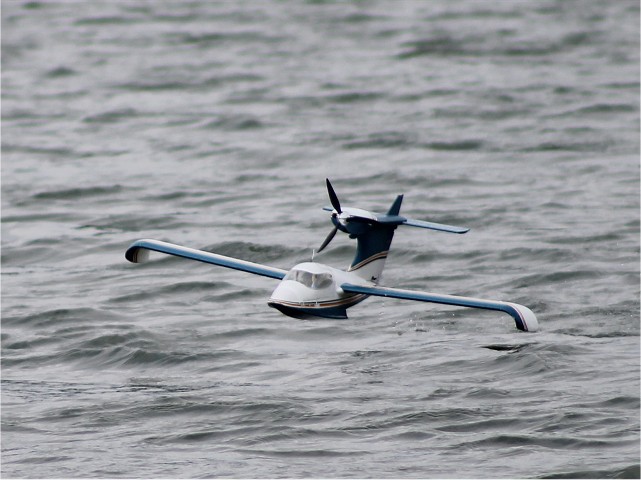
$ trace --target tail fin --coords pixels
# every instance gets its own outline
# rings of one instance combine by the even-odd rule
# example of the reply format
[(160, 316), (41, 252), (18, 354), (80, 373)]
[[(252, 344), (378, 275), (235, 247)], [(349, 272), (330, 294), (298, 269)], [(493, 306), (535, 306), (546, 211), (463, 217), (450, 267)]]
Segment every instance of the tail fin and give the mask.
[[(356, 255), (349, 269), (364, 279), (377, 283), (380, 279), (385, 265), (385, 261), (392, 242), (397, 223), (381, 223), (375, 220), (363, 233), (356, 235), (357, 241), (357, 248)], [(399, 215), (403, 197), (403, 195), (398, 195), (388, 212), (386, 217), (395, 217)]]
[(387, 213), (388, 216), (397, 216), (399, 215), (403, 197), (402, 193), (401, 195), (398, 195), (396, 199), (392, 205)]

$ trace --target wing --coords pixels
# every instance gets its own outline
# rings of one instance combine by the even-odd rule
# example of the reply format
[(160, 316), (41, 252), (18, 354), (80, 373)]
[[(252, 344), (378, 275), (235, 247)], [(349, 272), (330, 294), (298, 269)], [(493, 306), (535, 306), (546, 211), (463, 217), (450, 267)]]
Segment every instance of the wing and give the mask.
[(134, 263), (141, 263), (147, 260), (149, 251), (154, 251), (202, 262), (216, 265), (276, 279), (281, 279), (286, 275), (287, 271), (280, 269), (233, 258), (204, 251), (181, 246), (161, 241), (149, 239), (143, 239), (135, 242), (128, 248), (125, 254), (126, 259)]
[(366, 286), (350, 284), (342, 284), (341, 288), (346, 292), (401, 299), (420, 301), (465, 307), (499, 311), (507, 313), (515, 320), (518, 330), (533, 332), (538, 329), (538, 320), (532, 311), (525, 306), (513, 303), (480, 299), (467, 297), (438, 294), (385, 287), (375, 286)]

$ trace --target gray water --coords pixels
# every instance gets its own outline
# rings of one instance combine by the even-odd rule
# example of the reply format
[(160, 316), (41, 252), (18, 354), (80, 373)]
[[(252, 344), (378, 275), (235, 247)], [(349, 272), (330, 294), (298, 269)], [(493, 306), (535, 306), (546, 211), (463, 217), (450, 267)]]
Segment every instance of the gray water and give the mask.
[[(2, 477), (396, 477), (639, 477), (639, 4), (635, 1), (585, 1), (212, 2), (2, 1)], [(265, 305), (276, 281), (162, 255), (141, 266), (127, 263), (123, 251), (137, 238), (155, 238), (283, 268), (308, 260), (330, 230), (324, 177), (331, 178), (343, 204), (383, 212), (401, 192), (406, 216), (471, 227), (465, 236), (407, 228), (398, 229), (383, 280), (385, 285), (511, 301), (529, 306), (539, 317), (541, 332), (521, 333), (508, 315), (372, 297), (350, 311), (350, 320), (302, 321), (288, 318)], [(354, 242), (341, 234), (314, 260), (345, 268), (353, 256)]]

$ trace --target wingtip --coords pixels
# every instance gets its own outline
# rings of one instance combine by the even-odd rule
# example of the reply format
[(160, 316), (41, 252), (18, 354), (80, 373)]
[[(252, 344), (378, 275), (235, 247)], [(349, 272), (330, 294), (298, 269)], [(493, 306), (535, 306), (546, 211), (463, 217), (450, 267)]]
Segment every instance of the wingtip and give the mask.
[(510, 302), (507, 302), (510, 306), (514, 308), (516, 314), (517, 315), (513, 314), (518, 329), (527, 332), (535, 332), (539, 330), (539, 323), (537, 318), (533, 311), (527, 307), (523, 305)]
[(144, 241), (138, 240), (130, 245), (130, 247), (126, 250), (125, 255), (126, 260), (132, 263), (143, 263), (149, 259), (149, 250), (143, 247), (141, 244)]
[(125, 257), (129, 262), (134, 263), (143, 263), (149, 258), (149, 254), (148, 250), (142, 248), (136, 247), (130, 247), (125, 253)]

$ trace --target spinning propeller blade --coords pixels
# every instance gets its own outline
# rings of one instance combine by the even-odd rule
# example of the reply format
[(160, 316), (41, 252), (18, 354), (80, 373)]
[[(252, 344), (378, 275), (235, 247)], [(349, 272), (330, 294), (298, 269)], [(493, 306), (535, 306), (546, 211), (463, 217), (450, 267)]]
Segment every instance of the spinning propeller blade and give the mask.
[(330, 199), (332, 205), (338, 214), (341, 214), (342, 212), (339, 200), (328, 178), (326, 178), (326, 181), (328, 192)]
[[(326, 177), (326, 182), (329, 198), (332, 206), (339, 216), (342, 212), (341, 206), (337, 196), (331, 184), (330, 180)], [(334, 228), (328, 235), (325, 239), (317, 252), (318, 253), (324, 250), (327, 246), (332, 240), (338, 231), (338, 227), (334, 227)]]
[(319, 249), (316, 253), (320, 253), (331, 241), (337, 233), (338, 229), (339, 228), (335, 227), (326, 238)]

